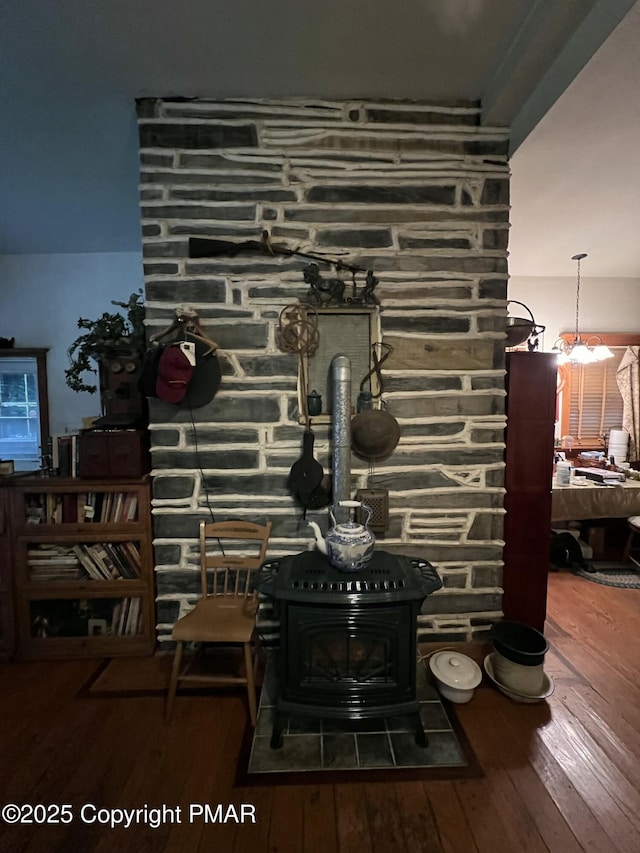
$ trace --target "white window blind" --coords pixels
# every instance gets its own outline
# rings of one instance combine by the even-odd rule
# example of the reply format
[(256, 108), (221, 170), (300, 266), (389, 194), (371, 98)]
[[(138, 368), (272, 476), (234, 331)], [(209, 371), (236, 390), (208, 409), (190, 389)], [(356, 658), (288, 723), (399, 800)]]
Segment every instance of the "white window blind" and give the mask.
[(577, 439), (589, 442), (609, 433), (611, 428), (621, 428), (623, 404), (616, 380), (616, 371), (627, 347), (610, 347), (615, 357), (593, 364), (571, 366), (569, 433)]

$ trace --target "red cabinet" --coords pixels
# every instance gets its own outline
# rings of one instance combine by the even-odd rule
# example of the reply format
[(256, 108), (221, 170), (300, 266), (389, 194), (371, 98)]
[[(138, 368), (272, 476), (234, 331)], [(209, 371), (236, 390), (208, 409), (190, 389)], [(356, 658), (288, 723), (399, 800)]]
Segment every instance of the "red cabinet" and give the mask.
[(555, 415), (556, 411), (557, 360), (556, 354), (545, 353), (513, 352), (507, 354), (506, 398), (505, 509), (504, 533), (503, 610), (505, 619), (521, 622), (542, 631), (545, 623), (550, 538)]

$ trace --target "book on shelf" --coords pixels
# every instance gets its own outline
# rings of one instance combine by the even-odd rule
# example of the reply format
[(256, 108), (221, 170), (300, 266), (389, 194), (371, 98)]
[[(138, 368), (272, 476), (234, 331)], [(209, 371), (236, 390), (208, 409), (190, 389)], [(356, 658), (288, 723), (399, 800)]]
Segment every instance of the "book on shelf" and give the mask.
[(105, 547), (112, 561), (122, 577), (126, 579), (135, 579), (139, 578), (139, 572), (131, 562), (130, 558), (127, 553), (123, 548), (123, 543), (105, 543)]
[(76, 502), (76, 521), (82, 523), (86, 521), (85, 515), (86, 511), (87, 497), (88, 497), (86, 493), (79, 493), (75, 496)]
[(118, 523), (121, 519), (124, 500), (124, 493), (118, 492), (113, 495), (113, 503), (109, 521), (113, 523)]
[(62, 522), (62, 501), (63, 495), (56, 493), (48, 493), (46, 497), (46, 524), (58, 524)]
[(138, 497), (136, 493), (132, 492), (127, 494), (123, 511), (124, 516), (122, 520), (130, 522), (137, 520), (137, 509)]
[(54, 443), (53, 460), (53, 467), (57, 469), (61, 477), (77, 477), (78, 438), (77, 434), (66, 434), (64, 435), (58, 435)]
[(62, 495), (61, 508), (61, 519), (62, 523), (74, 523), (78, 521), (78, 501), (77, 496), (73, 493), (65, 493)]
[(106, 580), (99, 566), (95, 562), (91, 556), (86, 550), (84, 545), (79, 544), (73, 546), (73, 550), (85, 570), (88, 577), (94, 580)]
[(122, 543), (121, 543), (129, 557), (130, 563), (135, 569), (139, 576), (142, 566), (140, 552), (135, 542), (131, 541), (127, 541)]
[(126, 599), (122, 599), (115, 604), (113, 608), (111, 619), (111, 634), (116, 636), (119, 632), (118, 629), (120, 622), (120, 616), (123, 604)]
[(140, 575), (139, 567), (131, 563), (131, 552), (123, 547), (126, 543), (77, 543), (72, 546), (72, 552), (89, 577), (94, 580), (105, 581), (124, 579), (138, 579)]
[(102, 498), (99, 517), (96, 519), (101, 523), (105, 523), (108, 521), (112, 498), (112, 493), (107, 492), (102, 494)]
[(82, 516), (82, 522), (92, 522), (95, 520), (96, 492), (90, 491), (83, 495), (78, 497), (84, 497), (84, 502)]
[(135, 635), (138, 631), (141, 613), (140, 610), (140, 598), (129, 599), (129, 606), (127, 611), (127, 615), (124, 627), (124, 633), (127, 635)]
[(78, 559), (70, 547), (44, 544), (36, 545), (27, 548), (27, 563), (30, 581), (39, 582), (49, 582), (75, 580), (81, 577), (82, 573)]
[(87, 546), (89, 552), (103, 574), (106, 580), (114, 580), (121, 577), (120, 573), (114, 565), (106, 550), (104, 543), (95, 543)]
[(119, 614), (116, 631), (116, 634), (120, 636), (125, 633), (125, 627), (127, 622), (131, 600), (132, 599), (126, 598), (121, 600), (119, 610)]
[(138, 521), (138, 496), (136, 492), (122, 491), (89, 491), (85, 492), (65, 491), (63, 486), (60, 490), (37, 493), (26, 493), (25, 498), (25, 524), (63, 524), (92, 523), (111, 524), (134, 523)]
[(93, 511), (91, 519), (92, 522), (97, 523), (101, 522), (102, 511), (102, 507), (104, 499), (104, 492), (92, 492), (92, 501)]
[(29, 565), (29, 581), (37, 583), (54, 583), (68, 581), (76, 581), (81, 578), (81, 571), (77, 562), (75, 564), (45, 565)]
[(31, 543), (27, 549), (27, 556), (31, 558), (46, 558), (65, 557), (69, 555), (70, 551), (69, 546), (63, 544), (47, 543)]

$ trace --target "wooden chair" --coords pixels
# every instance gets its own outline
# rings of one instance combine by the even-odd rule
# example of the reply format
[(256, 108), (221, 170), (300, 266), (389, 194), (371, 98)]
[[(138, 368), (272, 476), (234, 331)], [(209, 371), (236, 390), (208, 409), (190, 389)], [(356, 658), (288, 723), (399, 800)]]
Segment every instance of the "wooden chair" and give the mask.
[(633, 552), (640, 550), (640, 546), (634, 543), (636, 536), (640, 536), (640, 516), (632, 516), (627, 519), (629, 529), (629, 533), (623, 555), (623, 561), (632, 563), (636, 566), (640, 568), (640, 559), (634, 556)]
[[(257, 714), (256, 705), (255, 673), (258, 663), (255, 632), (255, 618), (257, 607), (257, 596), (252, 590), (253, 575), (265, 560), (272, 522), (263, 525), (242, 521), (231, 521), (208, 523), (201, 521), (199, 534), (202, 595), (192, 610), (175, 623), (172, 634), (176, 647), (166, 704), (166, 720), (170, 721), (178, 683), (231, 685), (244, 684), (247, 688), (251, 722), (255, 727)], [(183, 667), (182, 660), (184, 642), (242, 647), (244, 660), (244, 675), (209, 672), (196, 674), (190, 672), (194, 657)]]

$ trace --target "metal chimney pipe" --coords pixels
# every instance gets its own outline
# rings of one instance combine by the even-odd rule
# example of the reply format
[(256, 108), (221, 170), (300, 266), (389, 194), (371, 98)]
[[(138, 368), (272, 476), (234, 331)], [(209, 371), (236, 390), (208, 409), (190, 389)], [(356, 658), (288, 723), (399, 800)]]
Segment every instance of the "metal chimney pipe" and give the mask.
[(350, 500), (351, 436), (351, 365), (350, 360), (346, 355), (338, 354), (332, 359), (331, 370), (333, 397), (332, 430), (333, 444), (333, 478), (332, 482), (333, 494), (334, 514), (337, 522), (342, 523), (349, 519), (349, 508), (337, 507), (339, 501)]

